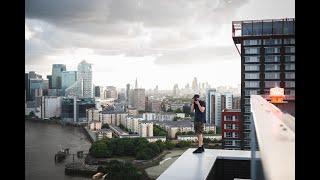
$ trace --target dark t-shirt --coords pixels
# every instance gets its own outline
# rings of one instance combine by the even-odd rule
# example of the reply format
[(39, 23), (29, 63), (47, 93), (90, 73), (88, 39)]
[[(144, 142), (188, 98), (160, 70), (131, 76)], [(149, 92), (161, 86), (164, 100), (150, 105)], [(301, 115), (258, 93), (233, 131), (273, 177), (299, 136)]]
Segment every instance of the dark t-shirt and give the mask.
[[(206, 123), (206, 118), (205, 116), (206, 108), (204, 112), (201, 112), (197, 104), (194, 104), (195, 113), (195, 117), (194, 119), (195, 121), (199, 121), (203, 123)], [(199, 101), (200, 105), (200, 106), (205, 107), (206, 107), (205, 104), (205, 102), (203, 101)]]

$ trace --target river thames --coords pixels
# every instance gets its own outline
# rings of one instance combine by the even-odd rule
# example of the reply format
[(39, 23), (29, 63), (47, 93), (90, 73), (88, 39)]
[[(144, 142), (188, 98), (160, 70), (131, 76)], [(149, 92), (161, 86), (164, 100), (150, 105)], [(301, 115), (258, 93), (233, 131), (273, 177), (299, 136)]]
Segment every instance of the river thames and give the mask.
[[(66, 163), (73, 161), (72, 155), (69, 155), (65, 161), (56, 164), (54, 161), (54, 156), (56, 152), (60, 150), (60, 147), (65, 148), (69, 148), (70, 153), (76, 153), (78, 151), (83, 151), (87, 153), (91, 145), (90, 141), (87, 138), (83, 132), (79, 127), (62, 126), (58, 124), (51, 124), (36, 122), (25, 121), (25, 180), (43, 180), (54, 179), (58, 180), (62, 179), (67, 180), (71, 179), (73, 180), (77, 179), (84, 180), (90, 179), (91, 178), (75, 177), (68, 176), (64, 174), (64, 168)], [(79, 159), (77, 159), (76, 154), (75, 156), (75, 161), (82, 161)]]

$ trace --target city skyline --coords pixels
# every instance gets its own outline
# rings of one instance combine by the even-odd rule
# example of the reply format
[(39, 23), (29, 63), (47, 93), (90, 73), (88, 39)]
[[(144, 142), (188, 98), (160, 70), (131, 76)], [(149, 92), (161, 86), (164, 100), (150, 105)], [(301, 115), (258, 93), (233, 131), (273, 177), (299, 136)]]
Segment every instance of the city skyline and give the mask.
[[(206, 82), (216, 86), (227, 85), (236, 87), (241, 81), (241, 64), (239, 55), (236, 51), (231, 37), (231, 20), (254, 19), (268, 19), (286, 17), (294, 17), (294, 1), (214, 1), (199, 1), (195, 2), (181, 1), (169, 3), (165, 1), (106, 1), (87, 4), (85, 1), (56, 2), (31, 0), (26, 3), (25, 46), (26, 71), (35, 71), (45, 77), (51, 73), (51, 64), (66, 64), (68, 70), (75, 70), (78, 63), (83, 60), (93, 64), (92, 69), (93, 73), (93, 85), (113, 85), (117, 87), (122, 87), (138, 78), (141, 86), (147, 89), (154, 89), (157, 84), (160, 89), (172, 89), (176, 81), (181, 88), (195, 77), (201, 82)], [(269, 13), (271, 8), (273, 13)]]

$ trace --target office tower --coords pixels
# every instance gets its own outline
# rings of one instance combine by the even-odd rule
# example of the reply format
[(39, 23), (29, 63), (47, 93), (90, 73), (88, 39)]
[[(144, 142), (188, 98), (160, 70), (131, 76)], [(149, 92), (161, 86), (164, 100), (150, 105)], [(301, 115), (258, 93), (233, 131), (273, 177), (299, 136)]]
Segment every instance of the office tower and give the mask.
[(233, 97), (231, 93), (223, 93), (221, 96), (221, 110), (228, 109), (232, 109), (232, 101), (233, 101), (232, 97)]
[(61, 86), (63, 93), (65, 90), (65, 89), (69, 87), (77, 81), (77, 71), (63, 71), (61, 74)]
[(83, 95), (82, 93), (83, 98), (91, 98), (93, 97), (93, 93), (92, 76), (92, 69), (91, 64), (88, 63), (84, 60), (78, 64), (78, 68), (77, 77), (78, 81), (82, 81), (83, 91)]
[(130, 84), (128, 84), (130, 83), (126, 84), (126, 102), (128, 106), (129, 103), (129, 98), (130, 88)]
[(29, 77), (29, 73), (25, 73), (25, 87), (26, 101), (30, 101), (31, 100), (30, 93), (30, 84)]
[(221, 127), (221, 110), (222, 112), (221, 103), (221, 94), (219, 93), (214, 89), (208, 89), (206, 95), (206, 117), (207, 123), (212, 124), (213, 124), (218, 127)]
[(66, 71), (66, 65), (62, 64), (53, 64), (52, 67), (52, 89), (61, 89), (61, 84), (62, 72), (65, 71)]
[(240, 139), (241, 134), (240, 121), (241, 110), (239, 109), (224, 109), (221, 114), (222, 116), (222, 120), (221, 118), (222, 123), (221, 127), (221, 131), (223, 143), (223, 148), (226, 149), (240, 150), (241, 148), (241, 137)]
[(112, 86), (107, 86), (105, 90), (104, 98), (112, 98), (117, 99), (118, 97), (118, 93), (116, 89), (116, 87)]
[(62, 99), (61, 97), (51, 96), (42, 96), (41, 99), (41, 117), (42, 119), (46, 118), (59, 117), (61, 116), (61, 107)]
[(95, 102), (93, 98), (78, 98), (74, 96), (74, 97), (71, 98), (65, 97), (62, 99), (61, 112), (61, 117), (63, 121), (73, 123), (87, 123), (87, 109), (94, 108), (95, 106)]
[(192, 82), (192, 90), (194, 91), (198, 91), (198, 84), (197, 79), (195, 76)]
[(95, 86), (95, 97), (102, 98), (104, 98), (104, 87), (102, 86)]
[(47, 89), (52, 89), (52, 75), (47, 75), (48, 83), (49, 88)]
[(240, 108), (241, 106), (240, 107), (241, 97), (239, 96), (234, 96), (233, 99), (232, 105), (232, 109), (242, 109)]
[(133, 107), (137, 108), (137, 110), (145, 110), (145, 89), (134, 89), (133, 92)]
[(137, 79), (136, 77), (135, 84), (135, 89), (139, 88), (138, 87), (138, 84)]
[[(295, 18), (285, 19), (281, 19), (246, 21), (236, 21), (232, 22), (233, 38), (234, 42), (241, 57), (241, 114), (242, 127), (250, 126), (250, 95), (269, 95), (270, 88), (277, 87), (284, 88), (285, 98), (287, 105), (294, 105), (295, 99)], [(242, 137), (242, 149), (250, 149), (250, 130), (244, 130)]]

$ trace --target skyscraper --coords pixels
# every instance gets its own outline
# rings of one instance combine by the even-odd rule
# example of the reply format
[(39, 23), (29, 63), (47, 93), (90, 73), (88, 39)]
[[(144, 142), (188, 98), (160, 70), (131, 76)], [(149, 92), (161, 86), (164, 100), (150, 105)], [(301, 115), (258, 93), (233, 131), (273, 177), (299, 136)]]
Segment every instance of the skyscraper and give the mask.
[(212, 124), (213, 124), (218, 127), (221, 127), (221, 110), (222, 112), (221, 103), (221, 94), (219, 93), (214, 89), (208, 89), (206, 95), (206, 110), (206, 117), (207, 123)]
[(52, 89), (61, 89), (61, 84), (62, 72), (65, 71), (66, 71), (66, 65), (62, 64), (53, 64), (52, 67)]
[(137, 110), (145, 110), (145, 89), (134, 89), (133, 92), (133, 107), (137, 108)]
[(241, 117), (243, 133), (242, 138), (242, 149), (246, 149), (250, 148), (250, 120), (250, 95), (258, 94), (259, 95), (269, 95), (270, 88), (275, 87), (279, 87), (284, 88), (285, 100), (290, 104), (294, 104), (295, 100), (295, 18), (285, 19), (281, 19), (246, 21), (236, 21), (232, 22), (233, 39), (238, 51), (241, 56)]
[(91, 64), (88, 63), (84, 60), (78, 64), (78, 70), (77, 75), (78, 81), (82, 81), (83, 91), (82, 97), (83, 96), (85, 98), (91, 98), (93, 97), (93, 93), (92, 76), (92, 71)]
[(65, 89), (69, 87), (77, 81), (77, 72), (75, 71), (63, 71), (61, 74), (61, 87), (63, 91), (64, 94)]
[(192, 82), (192, 90), (194, 91), (198, 91), (199, 90), (198, 86), (198, 82), (196, 77), (194, 77), (194, 80)]
[(130, 88), (130, 84), (128, 84), (130, 83), (126, 84), (126, 100), (127, 106), (129, 104), (129, 100)]

